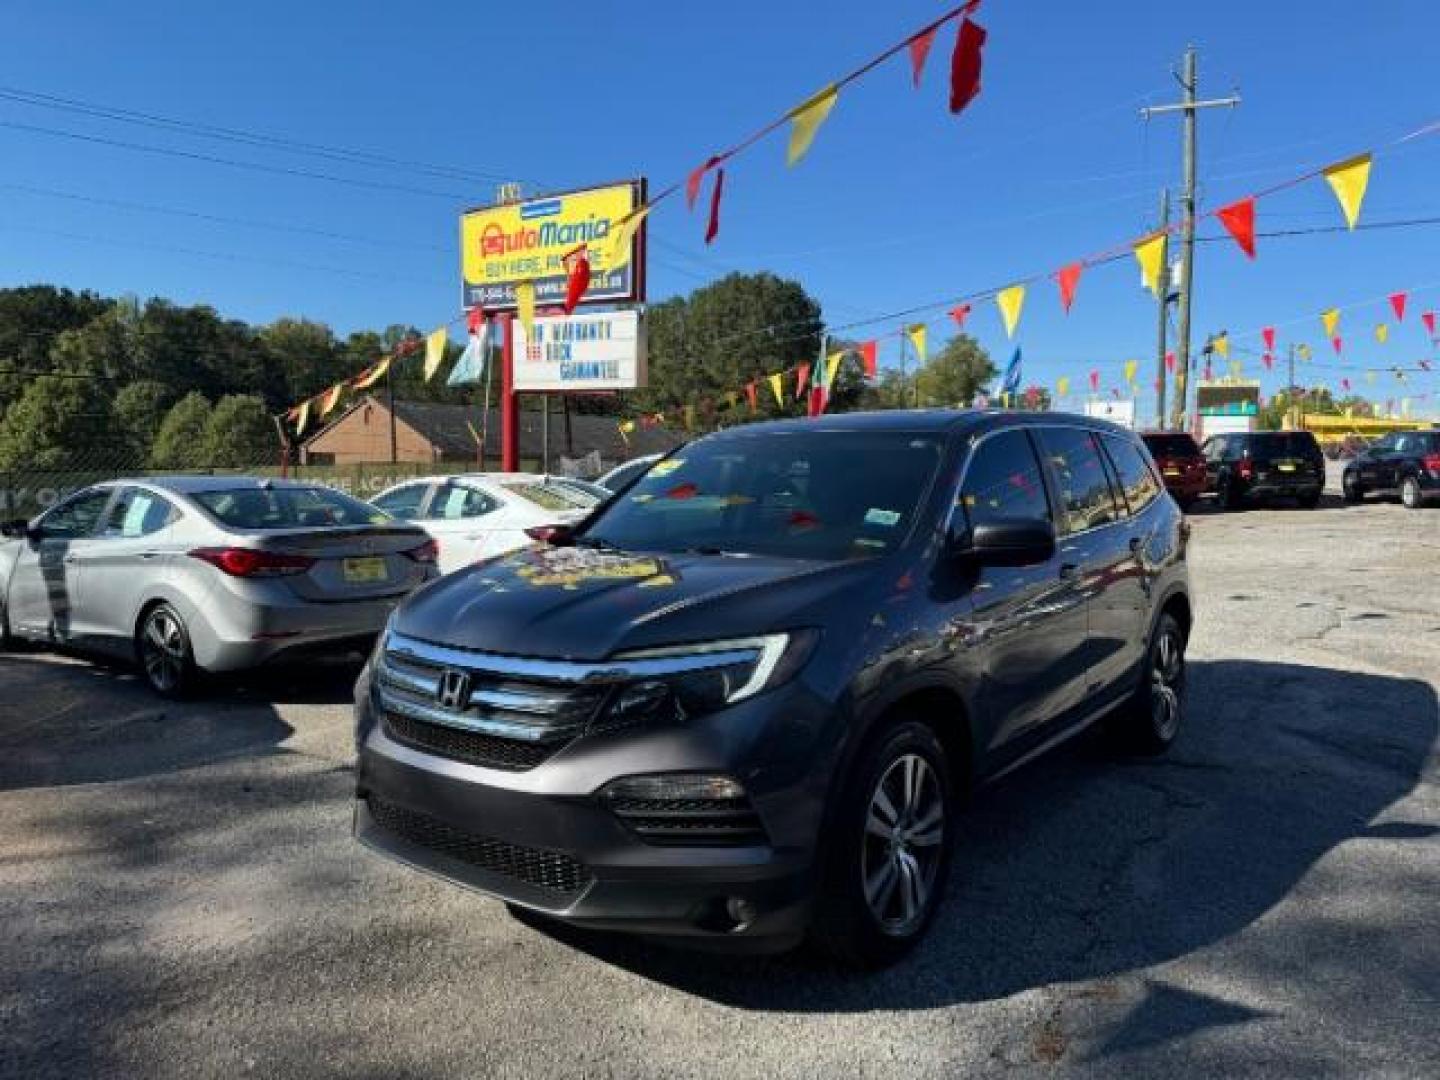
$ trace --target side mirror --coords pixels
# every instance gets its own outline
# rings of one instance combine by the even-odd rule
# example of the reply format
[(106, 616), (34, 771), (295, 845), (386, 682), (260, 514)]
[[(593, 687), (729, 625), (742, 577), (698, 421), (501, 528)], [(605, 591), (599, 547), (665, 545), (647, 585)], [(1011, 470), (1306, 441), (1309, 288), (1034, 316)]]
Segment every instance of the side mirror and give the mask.
[(1042, 563), (1053, 557), (1057, 542), (1056, 533), (1052, 523), (1043, 519), (1017, 518), (1003, 518), (982, 522), (976, 526), (952, 548), (955, 555), (981, 565), (1012, 566), (1027, 566)]
[(25, 519), (21, 518), (7, 521), (0, 523), (0, 534), (7, 538), (17, 539), (24, 538), (33, 538), (29, 526), (29, 522)]

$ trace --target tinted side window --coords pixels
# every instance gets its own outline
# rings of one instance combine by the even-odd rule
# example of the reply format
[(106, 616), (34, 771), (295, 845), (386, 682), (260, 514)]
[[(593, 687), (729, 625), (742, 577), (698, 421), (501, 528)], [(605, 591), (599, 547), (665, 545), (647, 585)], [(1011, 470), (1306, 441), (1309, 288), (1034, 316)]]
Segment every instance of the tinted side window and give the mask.
[(425, 517), (432, 520), (449, 520), (482, 516), (497, 508), (497, 502), (479, 490), (455, 484), (448, 484), (438, 489)]
[(1058, 485), (1063, 516), (1062, 532), (1074, 533), (1115, 521), (1119, 516), (1113, 497), (1100, 449), (1089, 432), (1076, 428), (1044, 428), (1038, 432)]
[(40, 523), (45, 538), (73, 538), (89, 536), (93, 533), (111, 496), (111, 489), (99, 489), (78, 494), (55, 508), (44, 516)]
[(1118, 477), (1122, 494), (1128, 504), (1131, 513), (1137, 513), (1151, 502), (1161, 491), (1160, 485), (1141, 451), (1132, 441), (1116, 436), (1104, 435), (1103, 442)]
[(1050, 509), (1038, 461), (1025, 431), (1012, 429), (995, 434), (982, 441), (973, 452), (965, 477), (959, 500), (970, 526), (1001, 518), (1051, 519)]
[(419, 508), (430, 485), (421, 483), (404, 486), (386, 493), (372, 500), (373, 504), (396, 518), (411, 520), (419, 516)]
[(173, 517), (174, 509), (169, 502), (155, 493), (131, 487), (124, 488), (108, 515), (103, 535), (112, 538), (131, 538), (151, 535), (168, 525)]

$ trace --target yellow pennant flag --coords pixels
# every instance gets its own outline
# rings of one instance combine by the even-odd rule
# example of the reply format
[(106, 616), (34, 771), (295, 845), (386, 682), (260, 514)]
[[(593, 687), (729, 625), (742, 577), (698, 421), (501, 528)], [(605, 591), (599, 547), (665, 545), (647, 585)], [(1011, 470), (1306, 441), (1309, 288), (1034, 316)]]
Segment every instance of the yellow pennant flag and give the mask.
[(808, 151), (819, 128), (828, 117), (838, 98), (838, 88), (831, 84), (791, 111), (789, 115), (792, 124), (787, 152), (787, 165), (792, 167), (800, 161)]
[(1057, 393), (1059, 397), (1063, 397), (1067, 396), (1069, 392), (1070, 380), (1068, 376), (1061, 376), (1057, 382)]
[(1124, 379), (1127, 384), (1134, 382), (1136, 372), (1138, 364), (1136, 360), (1131, 359), (1124, 362), (1123, 368), (1124, 374)]
[(826, 366), (826, 388), (828, 393), (833, 393), (835, 386), (835, 378), (841, 361), (845, 354), (843, 350), (827, 355)]
[(995, 298), (1000, 311), (1008, 337), (1013, 338), (1023, 307), (1026, 291), (1026, 287), (1022, 285), (1015, 285), (999, 291)]
[(684, 423), (687, 431), (694, 429), (696, 411), (694, 405), (686, 405), (684, 408)]
[(1213, 339), (1213, 347), (1215, 352), (1219, 354), (1222, 358), (1228, 358), (1229, 354), (1228, 334), (1221, 334)]
[(650, 207), (646, 205), (637, 208), (615, 223), (600, 249), (601, 260), (601, 268), (611, 270), (625, 266), (631, 259), (635, 235), (650, 211)]
[(1302, 343), (1296, 347), (1297, 354), (1304, 360), (1309, 360), (1312, 355), (1312, 350), (1308, 344)]
[(1375, 383), (1377, 376), (1374, 370), (1366, 372), (1366, 381), (1370, 383)]
[(1237, 377), (1241, 374), (1243, 365), (1239, 359), (1230, 361), (1229, 366), (1229, 372), (1232, 377)]
[(448, 337), (447, 329), (442, 326), (427, 336), (423, 372), (424, 381), (428, 382), (437, 371), (443, 359)]
[(783, 408), (785, 404), (783, 389), (783, 372), (767, 376), (767, 380), (778, 405)]
[(370, 388), (386, 375), (391, 363), (391, 357), (386, 356), (356, 379), (353, 384), (355, 389), (362, 390)]
[(524, 280), (515, 286), (517, 314), (525, 330), (527, 343), (534, 343), (535, 289), (533, 282)]
[(1375, 331), (1375, 335), (1378, 342), (1383, 344), (1387, 341), (1389, 328), (1387, 324), (1381, 323), (1376, 326)]
[(337, 383), (328, 390), (322, 399), (319, 409), (319, 415), (321, 419), (327, 416), (337, 405), (344, 388), (344, 383)]
[(303, 435), (309, 421), (311, 403), (308, 399), (302, 402), (298, 408), (298, 416), (296, 422), (296, 436)]
[(1342, 209), (1349, 228), (1353, 230), (1356, 226), (1368, 184), (1372, 161), (1370, 153), (1366, 153), (1326, 168), (1323, 173)]
[(925, 324), (916, 324), (907, 328), (905, 332), (922, 364), (927, 358), (927, 329)]
[(1134, 244), (1133, 251), (1142, 272), (1142, 282), (1155, 296), (1160, 297), (1161, 275), (1165, 265), (1167, 233), (1161, 231), (1151, 235)]
[(1337, 330), (1340, 313), (1339, 309), (1331, 308), (1322, 313), (1321, 317), (1326, 336), (1333, 339)]

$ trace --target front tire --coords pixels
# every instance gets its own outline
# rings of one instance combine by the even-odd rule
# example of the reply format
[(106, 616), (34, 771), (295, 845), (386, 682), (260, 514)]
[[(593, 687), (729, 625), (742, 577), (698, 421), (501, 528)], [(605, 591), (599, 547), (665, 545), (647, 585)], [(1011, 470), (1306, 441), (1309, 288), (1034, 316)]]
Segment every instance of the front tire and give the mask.
[(1298, 500), (1300, 506), (1305, 509), (1314, 509), (1318, 507), (1322, 500), (1323, 492), (1318, 490), (1313, 493), (1301, 496)]
[(1220, 491), (1220, 501), (1225, 510), (1236, 511), (1243, 507), (1244, 498), (1243, 493), (1239, 490), (1233, 477), (1227, 477)]
[(1364, 500), (1364, 490), (1360, 485), (1357, 477), (1352, 472), (1344, 472), (1342, 476), (1342, 497), (1346, 503), (1357, 504)]
[(197, 689), (199, 677), (188, 632), (178, 612), (170, 604), (160, 603), (148, 609), (142, 619), (136, 640), (137, 659), (141, 674), (154, 692), (164, 698), (178, 700), (190, 696)]
[(1423, 503), (1423, 496), (1417, 479), (1413, 476), (1408, 476), (1400, 484), (1400, 500), (1407, 509), (1419, 509)]
[(1132, 698), (1117, 715), (1111, 727), (1125, 749), (1137, 754), (1154, 755), (1165, 752), (1176, 738), (1184, 718), (1186, 673), (1184, 652), (1186, 644), (1184, 632), (1177, 619), (1167, 612), (1162, 614), (1152, 634), (1141, 682)]
[(858, 758), (854, 772), (843, 792), (819, 893), (811, 936), (813, 944), (848, 966), (873, 970), (899, 961), (925, 934), (941, 902), (949, 869), (955, 799), (947, 754), (930, 726), (906, 720), (884, 731)]

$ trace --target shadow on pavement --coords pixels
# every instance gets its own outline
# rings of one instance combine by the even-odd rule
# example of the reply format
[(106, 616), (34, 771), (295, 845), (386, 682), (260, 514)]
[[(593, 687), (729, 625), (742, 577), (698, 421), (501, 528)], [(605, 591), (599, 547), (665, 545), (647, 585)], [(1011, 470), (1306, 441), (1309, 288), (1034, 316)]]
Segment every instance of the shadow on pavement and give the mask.
[[(1167, 758), (1113, 761), (1100, 734), (1086, 736), (978, 796), (964, 821), (947, 900), (927, 940), (898, 967), (871, 976), (843, 973), (804, 953), (771, 959), (699, 955), (625, 938), (578, 931), (530, 916), (525, 923), (612, 964), (695, 995), (742, 1008), (804, 1012), (921, 1009), (1001, 998), (1037, 987), (1115, 975), (1164, 963), (1233, 936), (1279, 904), (1321, 857), (1344, 842), (1424, 841), (1436, 831), (1422, 824), (1370, 822), (1416, 786), (1437, 739), (1437, 694), (1424, 682), (1279, 663), (1191, 662), (1188, 724)], [(1160, 1032), (1244, 1021), (1236, 1009), (1173, 991), (1150, 993), (1116, 1045), (1142, 1045)], [(1396, 976), (1420, 986), (1430, 977), (1399, 934), (1376, 938)], [(1326, 955), (1327, 935), (1345, 931), (1313, 923), (1289, 941), (1270, 941), (1268, 948), (1293, 957)]]

